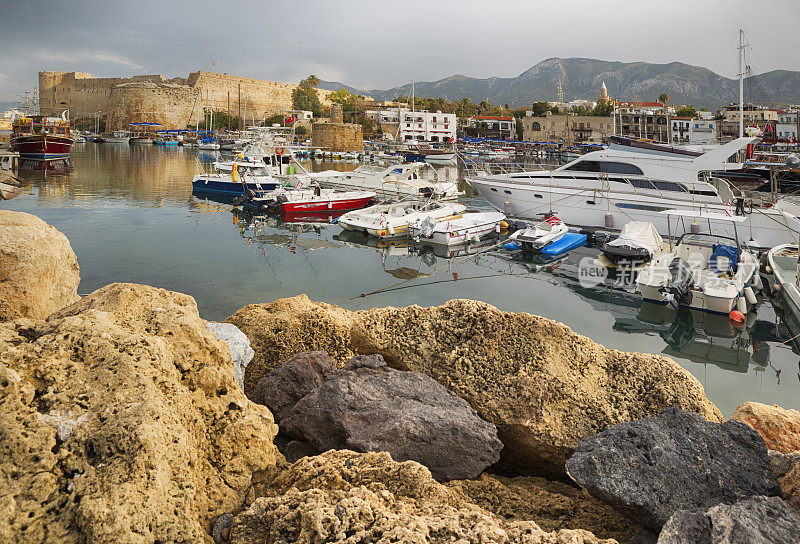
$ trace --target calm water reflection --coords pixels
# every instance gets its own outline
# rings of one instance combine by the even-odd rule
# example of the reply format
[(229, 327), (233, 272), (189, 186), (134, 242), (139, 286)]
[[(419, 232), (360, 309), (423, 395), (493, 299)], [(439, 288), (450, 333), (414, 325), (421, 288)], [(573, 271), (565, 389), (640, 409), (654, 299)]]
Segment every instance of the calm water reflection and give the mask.
[[(583, 249), (556, 263), (543, 263), (493, 250), (477, 255), (451, 255), (432, 247), (416, 247), (408, 242), (386, 243), (342, 231), (337, 225), (285, 223), (273, 218), (254, 218), (224, 204), (192, 195), (190, 178), (202, 168), (208, 168), (218, 154), (191, 149), (87, 143), (75, 145), (69, 171), (22, 172), (30, 185), (25, 194), (0, 206), (36, 214), (68, 236), (81, 264), (81, 293), (88, 293), (112, 281), (140, 282), (193, 295), (204, 318), (220, 321), (246, 304), (306, 293), (310, 298), (356, 309), (380, 306), (435, 305), (456, 297), (483, 300), (505, 310), (530, 312), (557, 320), (611, 348), (669, 355), (700, 379), (710, 397), (728, 416), (742, 400), (755, 400), (800, 409), (800, 369), (797, 354), (781, 342), (796, 334), (777, 327), (774, 308), (764, 303), (743, 329), (733, 328), (726, 318), (695, 312), (672, 312), (658, 305), (646, 304), (630, 289), (603, 287), (586, 290), (577, 282), (577, 261), (594, 250)], [(354, 169), (355, 163), (307, 163), (312, 169)], [(359, 295), (411, 278), (416, 278), (390, 290), (363, 298)], [(457, 179), (458, 171), (452, 167), (439, 170), (443, 179)], [(468, 195), (463, 201), (479, 208), (486, 204)], [(433, 277), (416, 277), (439, 269)]]

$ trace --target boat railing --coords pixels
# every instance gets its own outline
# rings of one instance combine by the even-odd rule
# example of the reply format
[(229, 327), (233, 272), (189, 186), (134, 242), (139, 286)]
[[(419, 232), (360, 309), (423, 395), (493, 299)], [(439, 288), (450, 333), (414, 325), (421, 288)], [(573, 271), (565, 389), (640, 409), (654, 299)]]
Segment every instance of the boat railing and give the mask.
[(547, 171), (558, 167), (560, 165), (549, 164), (527, 163), (523, 163), (507, 161), (475, 161), (469, 158), (462, 157), (461, 168), (464, 177), (472, 177), (483, 174), (496, 175), (506, 175), (534, 171)]

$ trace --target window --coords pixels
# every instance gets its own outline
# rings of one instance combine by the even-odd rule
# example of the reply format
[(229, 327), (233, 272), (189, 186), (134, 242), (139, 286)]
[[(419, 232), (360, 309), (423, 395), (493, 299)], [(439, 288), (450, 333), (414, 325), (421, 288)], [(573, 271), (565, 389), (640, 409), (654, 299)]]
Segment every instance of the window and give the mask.
[(664, 211), (671, 208), (657, 206), (647, 205), (628, 203), (616, 203), (615, 205), (619, 208), (640, 210), (657, 212)]
[(533, 122), (531, 125), (531, 130), (534, 131), (540, 131), (541, 129), (541, 127), (539, 123), (537, 122)]
[[(639, 188), (647, 189), (651, 189), (655, 190), (656, 188), (653, 183), (646, 179), (628, 179), (628, 182), (633, 186)], [(677, 140), (677, 136), (675, 139)]]
[(615, 174), (644, 175), (640, 168), (630, 164), (605, 161), (580, 161), (566, 169), (572, 171), (597, 172)]
[(689, 192), (684, 186), (674, 182), (662, 181), (654, 181), (655, 186), (660, 190), (664, 191), (683, 192)]

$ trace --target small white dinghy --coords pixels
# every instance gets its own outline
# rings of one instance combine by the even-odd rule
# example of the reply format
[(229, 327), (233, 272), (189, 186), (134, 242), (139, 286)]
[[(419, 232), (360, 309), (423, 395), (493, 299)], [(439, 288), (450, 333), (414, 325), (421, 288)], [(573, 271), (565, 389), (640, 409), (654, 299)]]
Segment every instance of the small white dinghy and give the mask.
[(773, 248), (767, 253), (768, 271), (773, 296), (782, 297), (786, 307), (790, 311), (796, 322), (800, 323), (800, 276), (798, 272), (800, 268), (800, 260), (798, 256), (798, 244), (784, 244)]
[(410, 238), (410, 226), (418, 222), (429, 218), (437, 223), (458, 218), (467, 208), (463, 205), (455, 203), (444, 203), (436, 201), (411, 200), (396, 203), (375, 205), (367, 208), (346, 213), (338, 219), (338, 224), (346, 230), (362, 231), (366, 234), (386, 239)]
[(525, 229), (518, 230), (509, 236), (509, 241), (515, 242), (525, 250), (535, 250), (543, 247), (550, 243), (558, 240), (564, 236), (570, 230), (556, 215), (551, 212), (544, 215), (542, 220), (532, 224)]
[(498, 212), (469, 212), (458, 217), (442, 221), (438, 221), (430, 217), (423, 219), (418, 219), (414, 224), (410, 226), (411, 236), (415, 241), (424, 241), (436, 244), (447, 245), (454, 245), (475, 242), (499, 232), (500, 228), (500, 222), (505, 219), (505, 215)]

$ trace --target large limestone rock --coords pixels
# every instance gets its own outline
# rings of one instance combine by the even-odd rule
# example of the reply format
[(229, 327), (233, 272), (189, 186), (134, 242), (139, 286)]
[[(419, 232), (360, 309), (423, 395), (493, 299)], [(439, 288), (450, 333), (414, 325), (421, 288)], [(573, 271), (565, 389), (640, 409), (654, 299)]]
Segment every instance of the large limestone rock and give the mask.
[(43, 319), (53, 312), (78, 300), (79, 269), (77, 259), (66, 237), (56, 229), (37, 217), (26, 213), (0, 210), (0, 322), (23, 317)]
[(616, 425), (598, 435), (582, 440), (575, 453), (567, 463), (567, 473), (592, 496), (612, 506), (625, 516), (656, 532), (679, 509), (705, 509), (720, 503), (732, 504), (755, 495), (780, 496), (780, 488), (771, 468), (764, 442), (755, 431), (738, 421), (730, 421), (720, 424), (708, 422), (698, 415), (669, 407), (656, 417)]
[(397, 461), (414, 460), (426, 466), (437, 480), (447, 480), (476, 477), (485, 469), (498, 461), (502, 443), (498, 440), (495, 426), (481, 419), (466, 402), (426, 375), (388, 368), (380, 355), (356, 356), (341, 369), (331, 372), (320, 386), (299, 400), (278, 422), (282, 431), (296, 438), (304, 440), (320, 451), (345, 448), (363, 452), (386, 451)]
[(326, 350), (340, 365), (355, 354), (381, 353), (391, 367), (425, 373), (467, 401), (483, 419), (495, 424), (505, 448), (502, 453), (506, 465), (518, 472), (557, 476), (563, 474), (563, 465), (582, 437), (591, 436), (615, 424), (656, 415), (665, 407), (678, 406), (712, 421), (722, 421), (720, 412), (706, 397), (700, 383), (672, 360), (659, 356), (627, 353), (605, 348), (554, 321), (524, 313), (503, 312), (485, 303), (457, 299), (435, 308), (387, 308), (350, 312), (331, 305), (311, 302), (303, 295), (266, 304), (247, 306), (229, 318), (249, 337), (257, 354), (246, 370), (245, 389), (250, 394), (260, 378), (298, 351)]
[(397, 542), (427, 544), (461, 543), (594, 544), (613, 544), (615, 540), (601, 540), (585, 530), (543, 531), (534, 521), (507, 521), (463, 500), (460, 496), (434, 480), (427, 469), (412, 461), (397, 463), (386, 453), (357, 454), (347, 451), (330, 451), (319, 456), (303, 458), (278, 475), (263, 490), (266, 496), (256, 499), (250, 507), (235, 517), (230, 532), (230, 544), (294, 543)]
[(557, 481), (551, 481), (537, 477), (506, 477), (485, 473), (477, 479), (452, 481), (445, 484), (452, 490), (463, 496), (467, 500), (504, 519), (515, 521), (533, 520), (545, 531), (580, 528), (591, 532), (599, 538), (612, 538), (620, 542), (629, 542), (638, 529), (637, 525), (623, 517), (610, 507), (586, 495), (580, 488)]
[(754, 402), (745, 402), (736, 409), (731, 419), (742, 421), (757, 431), (762, 437), (768, 449), (778, 451), (785, 454), (800, 450), (800, 411), (789, 409), (784, 409), (776, 405), (770, 405)]
[(252, 481), (251, 474), (275, 465), (277, 454), (271, 440), (278, 431), (267, 408), (250, 403), (235, 382), (230, 351), (205, 325), (191, 296), (138, 285), (112, 283), (42, 321), (21, 319), (0, 325), (0, 542), (119, 543), (210, 542), (211, 522), (218, 515), (239, 508)]
[(781, 498), (756, 496), (731, 505), (723, 504), (715, 506), (707, 510), (680, 510), (673, 515), (663, 528), (657, 542), (662, 544), (796, 544), (800, 539), (800, 518)]
[(234, 325), (227, 323), (208, 322), (205, 327), (213, 332), (218, 339), (224, 341), (228, 346), (231, 353), (234, 369), (234, 378), (239, 385), (244, 391), (244, 379), (245, 369), (254, 356), (254, 352), (250, 345), (249, 339)]
[(779, 482), (783, 493), (783, 497), (796, 509), (800, 512), (800, 461), (798, 461), (787, 471), (779, 477)]

